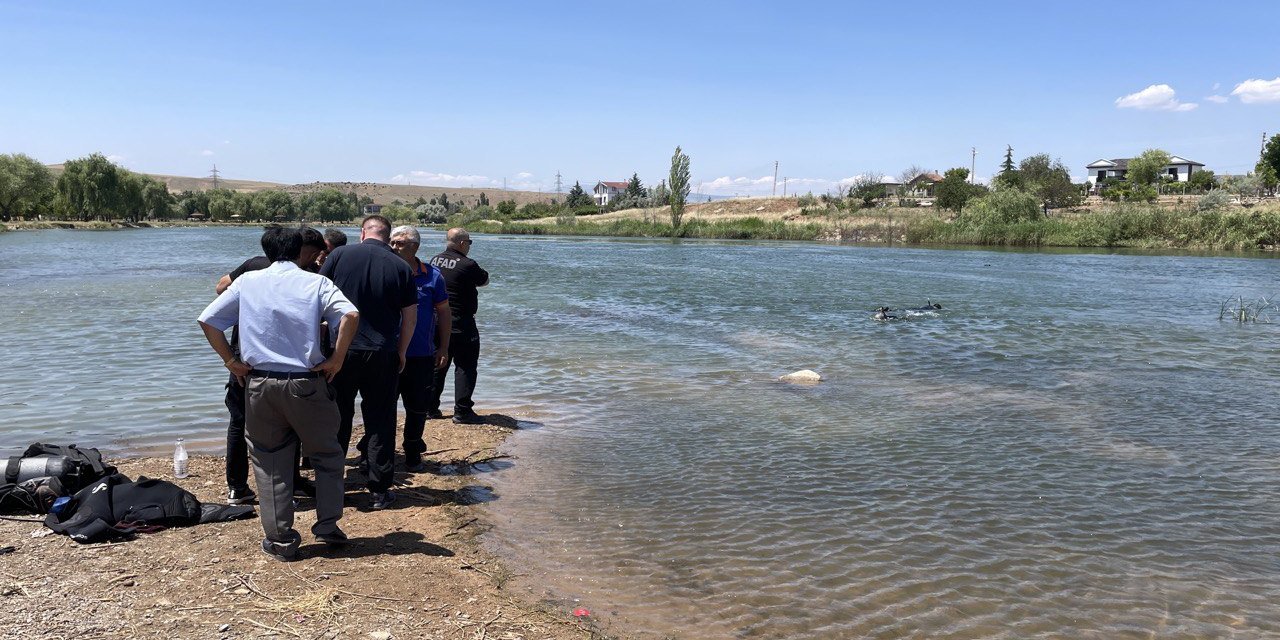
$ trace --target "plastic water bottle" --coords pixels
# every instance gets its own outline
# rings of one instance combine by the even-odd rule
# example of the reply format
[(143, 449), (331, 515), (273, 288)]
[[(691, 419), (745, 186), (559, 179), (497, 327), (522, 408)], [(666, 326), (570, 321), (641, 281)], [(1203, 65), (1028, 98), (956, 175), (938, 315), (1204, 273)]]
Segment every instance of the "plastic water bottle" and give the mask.
[(174, 473), (175, 477), (180, 479), (188, 477), (188, 455), (185, 448), (183, 438), (178, 438), (176, 444), (173, 459)]

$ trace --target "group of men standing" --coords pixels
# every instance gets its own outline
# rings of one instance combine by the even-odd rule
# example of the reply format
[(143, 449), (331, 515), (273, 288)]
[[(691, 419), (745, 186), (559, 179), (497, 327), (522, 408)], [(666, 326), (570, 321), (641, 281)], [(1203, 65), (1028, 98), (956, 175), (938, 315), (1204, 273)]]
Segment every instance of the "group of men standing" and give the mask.
[[(407, 471), (425, 471), (423, 432), (427, 418), (442, 418), (438, 405), (450, 362), (456, 363), (454, 423), (481, 423), (472, 403), (480, 340), (474, 319), (478, 287), (488, 284), (488, 274), (468, 257), (472, 241), (464, 229), (449, 229), (446, 250), (426, 264), (416, 257), (422, 240), (417, 229), (408, 226), (393, 228), (386, 218), (373, 214), (362, 221), (359, 244), (348, 245), (342, 231), (268, 227), (261, 240), (265, 256), (252, 259), (222, 278), (216, 287), (219, 297), (202, 312), (198, 323), (230, 372), (226, 403), (230, 412), (227, 463), (228, 501), (236, 505), (252, 502), (255, 496), (248, 486), (246, 456), (253, 464), (264, 528), (263, 551), (282, 559), (294, 559), (301, 538), (293, 528), (294, 495), (315, 495), (317, 520), (312, 530), (317, 540), (333, 545), (346, 544), (346, 535), (337, 527), (344, 501), (343, 463), (350, 447), (356, 395), (360, 396), (365, 435), (357, 445), (367, 477), (371, 509), (384, 509), (392, 505), (397, 399), (403, 398), (407, 414), (403, 444)], [(300, 476), (301, 454), (315, 471), (314, 486)], [(231, 343), (223, 332), (236, 326)]]

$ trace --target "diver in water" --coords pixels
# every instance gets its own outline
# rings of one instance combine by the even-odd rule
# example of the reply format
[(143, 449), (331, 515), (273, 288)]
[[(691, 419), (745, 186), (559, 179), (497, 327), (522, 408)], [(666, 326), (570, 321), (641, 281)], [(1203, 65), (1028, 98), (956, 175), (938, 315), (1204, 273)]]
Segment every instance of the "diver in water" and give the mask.
[(888, 307), (878, 307), (872, 319), (879, 321), (886, 321), (895, 319), (899, 316), (891, 315), (888, 313), (891, 309)]
[(927, 303), (925, 306), (911, 309), (908, 311), (925, 312), (934, 311), (942, 309), (942, 305), (938, 303), (933, 303), (927, 299)]

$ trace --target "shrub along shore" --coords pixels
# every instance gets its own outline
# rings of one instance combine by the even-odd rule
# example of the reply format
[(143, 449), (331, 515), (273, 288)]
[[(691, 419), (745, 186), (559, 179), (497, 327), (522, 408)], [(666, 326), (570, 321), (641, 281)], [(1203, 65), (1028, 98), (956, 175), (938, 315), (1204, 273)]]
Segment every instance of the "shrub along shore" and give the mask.
[(536, 235), (556, 235), (784, 240), (818, 240), (848, 242), (1035, 247), (1123, 248), (1249, 251), (1274, 251), (1280, 244), (1280, 204), (1200, 210), (1190, 207), (1124, 203), (1027, 219), (1008, 219), (978, 211), (950, 215), (940, 211), (888, 208), (858, 211), (853, 215), (814, 213), (805, 210), (793, 219), (767, 219), (755, 216), (713, 220), (690, 216), (677, 228), (655, 216), (593, 220), (589, 217), (528, 222), (472, 221), (467, 227), (476, 232)]

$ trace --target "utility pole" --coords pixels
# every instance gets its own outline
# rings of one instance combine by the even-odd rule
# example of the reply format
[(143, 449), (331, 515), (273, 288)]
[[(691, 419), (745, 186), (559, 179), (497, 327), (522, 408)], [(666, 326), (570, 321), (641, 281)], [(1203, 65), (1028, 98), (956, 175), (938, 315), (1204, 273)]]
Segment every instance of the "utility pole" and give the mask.
[(971, 162), (970, 183), (974, 184), (976, 179), (975, 175), (976, 169), (976, 147), (971, 147)]
[(506, 191), (507, 189), (507, 180), (505, 176), (503, 179), (503, 191)]
[(219, 172), (215, 164), (214, 164), (210, 175), (212, 179), (213, 183), (213, 189), (216, 190), (219, 188)]
[(787, 184), (788, 178), (784, 176), (783, 180), (784, 186), (783, 197), (785, 198), (787, 194)]
[(773, 182), (772, 195), (774, 196), (778, 195), (776, 190), (777, 184), (778, 170), (779, 162), (775, 160), (775, 170), (773, 178)]
[(561, 174), (559, 170), (557, 170), (555, 183), (555, 192), (558, 194), (562, 192), (562, 178)]

